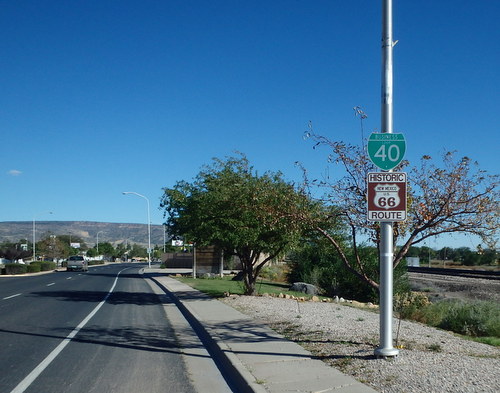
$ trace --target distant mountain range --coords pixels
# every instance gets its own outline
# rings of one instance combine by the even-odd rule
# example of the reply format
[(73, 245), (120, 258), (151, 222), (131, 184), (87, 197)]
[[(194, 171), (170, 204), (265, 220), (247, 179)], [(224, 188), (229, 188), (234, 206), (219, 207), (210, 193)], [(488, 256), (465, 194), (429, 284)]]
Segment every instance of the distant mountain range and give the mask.
[[(99, 231), (99, 243), (104, 242), (109, 242), (115, 246), (121, 243), (133, 243), (147, 247), (148, 243), (148, 224), (118, 223), (90, 222), (85, 221), (35, 221), (36, 242), (50, 235), (73, 235), (82, 239), (89, 247), (93, 247), (97, 241), (97, 234)], [(31, 242), (33, 238), (33, 221), (24, 221), (12, 222), (0, 222), (0, 242), (17, 242), (22, 239), (26, 239)], [(164, 241), (164, 227), (160, 225), (151, 225), (151, 244), (153, 248), (156, 245), (162, 246)], [(166, 241), (170, 239), (167, 232)]]

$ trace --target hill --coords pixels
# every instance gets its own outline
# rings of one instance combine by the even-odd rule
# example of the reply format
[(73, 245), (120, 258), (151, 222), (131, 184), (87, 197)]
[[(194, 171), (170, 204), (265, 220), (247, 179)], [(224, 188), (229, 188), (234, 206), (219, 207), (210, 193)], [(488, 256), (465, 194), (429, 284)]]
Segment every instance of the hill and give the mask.
[[(104, 242), (108, 242), (114, 245), (127, 242), (134, 243), (147, 247), (148, 243), (148, 231), (147, 224), (119, 223), (89, 222), (87, 221), (35, 221), (36, 239), (38, 241), (50, 235), (69, 235), (82, 238), (89, 247), (96, 245), (98, 231), (99, 233), (99, 243)], [(0, 222), (0, 242), (16, 242), (22, 239), (26, 239), (31, 242), (33, 238), (33, 221), (12, 221), (10, 222)], [(160, 225), (151, 225), (151, 246), (157, 245), (162, 246), (164, 241), (164, 227)]]

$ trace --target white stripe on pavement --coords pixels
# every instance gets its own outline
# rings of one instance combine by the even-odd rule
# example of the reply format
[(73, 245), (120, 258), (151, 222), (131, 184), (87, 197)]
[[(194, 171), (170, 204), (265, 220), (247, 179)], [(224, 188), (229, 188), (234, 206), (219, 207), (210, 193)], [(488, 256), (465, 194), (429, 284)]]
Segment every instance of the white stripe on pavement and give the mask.
[(17, 293), (19, 294), (12, 295), (4, 298), (1, 300), (5, 300), (9, 299), (22, 295), (22, 293)]
[(111, 288), (105, 297), (92, 311), (51, 353), (29, 374), (10, 392), (13, 393), (23, 393), (34, 381), (50, 364), (78, 333), (98, 311), (103, 306), (110, 295), (113, 291), (117, 283), (118, 277), (120, 273), (129, 268), (125, 268), (118, 273)]

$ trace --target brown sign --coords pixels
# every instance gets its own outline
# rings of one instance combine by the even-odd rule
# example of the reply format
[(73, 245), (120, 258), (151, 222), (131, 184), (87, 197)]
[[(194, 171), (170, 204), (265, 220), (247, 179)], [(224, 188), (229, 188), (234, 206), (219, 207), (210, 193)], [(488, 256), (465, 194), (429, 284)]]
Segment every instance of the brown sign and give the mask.
[(407, 174), (403, 172), (373, 172), (368, 174), (367, 183), (368, 205), (368, 221), (387, 222), (406, 221), (407, 213), (407, 202), (406, 198), (407, 182)]

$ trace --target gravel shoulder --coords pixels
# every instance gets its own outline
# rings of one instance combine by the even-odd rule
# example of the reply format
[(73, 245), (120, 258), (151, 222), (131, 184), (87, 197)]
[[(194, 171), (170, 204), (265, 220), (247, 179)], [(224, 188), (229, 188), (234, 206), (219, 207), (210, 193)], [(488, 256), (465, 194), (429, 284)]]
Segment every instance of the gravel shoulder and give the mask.
[(231, 296), (221, 300), (227, 304), (260, 322), (268, 325), (289, 339), (297, 342), (318, 358), (334, 367), (381, 392), (388, 393), (422, 392), (431, 393), (489, 393), (500, 392), (500, 349), (487, 345), (463, 339), (451, 333), (413, 322), (394, 320), (394, 337), (398, 344), (403, 346), (398, 357), (390, 360), (378, 359), (372, 355), (379, 341), (379, 313), (338, 303), (300, 302), (295, 300), (269, 297)]

